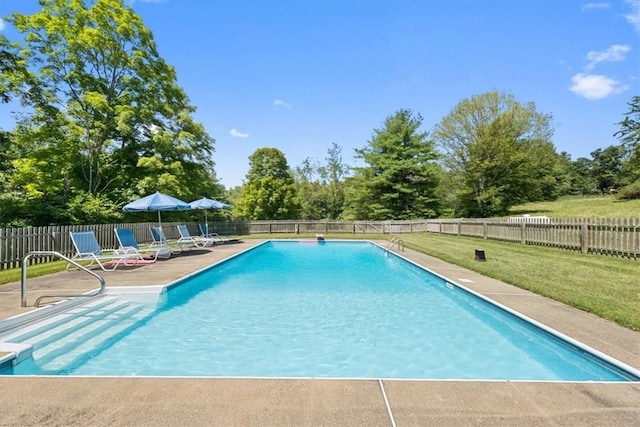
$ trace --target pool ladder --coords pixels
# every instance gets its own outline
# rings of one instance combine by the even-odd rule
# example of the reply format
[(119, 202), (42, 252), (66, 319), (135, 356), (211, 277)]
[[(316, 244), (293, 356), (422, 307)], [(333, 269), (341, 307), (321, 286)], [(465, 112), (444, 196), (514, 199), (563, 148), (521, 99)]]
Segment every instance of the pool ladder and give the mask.
[(389, 250), (393, 249), (394, 246), (400, 251), (404, 252), (404, 241), (398, 238), (392, 238), (387, 244), (385, 248), (385, 249)]
[(78, 297), (93, 297), (102, 294), (105, 290), (105, 281), (103, 277), (90, 270), (58, 252), (54, 251), (31, 251), (22, 260), (21, 273), (22, 271), (21, 282), (21, 306), (26, 308), (27, 304), (26, 292), (27, 294), (27, 273), (28, 259), (33, 256), (54, 256), (67, 262), (97, 278), (100, 283), (100, 288), (95, 292), (88, 294), (66, 295), (43, 295), (36, 299), (34, 303), (34, 307), (38, 307), (41, 300), (45, 298)]

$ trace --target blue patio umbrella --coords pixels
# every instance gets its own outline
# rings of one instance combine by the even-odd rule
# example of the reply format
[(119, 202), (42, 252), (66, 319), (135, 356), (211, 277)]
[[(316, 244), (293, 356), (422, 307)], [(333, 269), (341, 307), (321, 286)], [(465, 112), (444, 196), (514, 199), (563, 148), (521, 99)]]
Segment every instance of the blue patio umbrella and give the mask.
[(191, 206), (186, 202), (159, 192), (146, 196), (128, 204), (123, 207), (123, 212), (158, 212), (158, 222), (161, 227), (161, 211), (177, 211), (190, 210)]
[(229, 209), (230, 207), (228, 204), (215, 200), (204, 197), (200, 199), (193, 201), (189, 203), (191, 209), (205, 209), (205, 222), (208, 228), (207, 215), (207, 210), (212, 209)]

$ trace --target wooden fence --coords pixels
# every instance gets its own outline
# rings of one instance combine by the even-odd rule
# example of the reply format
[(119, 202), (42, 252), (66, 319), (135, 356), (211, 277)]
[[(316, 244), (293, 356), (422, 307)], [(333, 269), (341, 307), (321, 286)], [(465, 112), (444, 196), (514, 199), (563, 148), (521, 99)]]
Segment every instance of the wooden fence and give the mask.
[[(395, 234), (428, 232), (499, 240), (524, 244), (548, 246), (591, 253), (619, 256), (640, 259), (640, 218), (601, 219), (579, 218), (575, 219), (552, 219), (544, 222), (516, 221), (505, 219), (438, 219), (403, 221), (259, 221), (209, 222), (209, 230), (220, 234), (231, 235), (272, 234), (282, 233), (305, 234), (313, 233), (332, 234)], [(23, 257), (31, 251), (56, 251), (68, 256), (74, 255), (74, 251), (69, 232), (93, 230), (102, 248), (115, 249), (118, 245), (113, 228), (131, 228), (138, 242), (142, 244), (152, 242), (149, 227), (158, 223), (121, 223), (120, 224), (76, 225), (15, 228), (0, 228), (0, 270), (19, 267)], [(167, 239), (177, 239), (179, 235), (175, 222), (162, 223)], [(198, 223), (186, 223), (192, 235), (199, 235)], [(30, 263), (39, 263), (52, 261), (47, 257), (32, 257)]]
[(635, 259), (640, 259), (640, 218), (581, 218), (563, 219), (548, 219), (544, 222), (536, 221), (515, 221), (507, 219), (463, 219), (441, 220), (427, 220), (427, 232), (474, 237), (512, 242), (531, 245), (547, 246), (580, 251), (584, 253), (590, 253), (628, 257)]

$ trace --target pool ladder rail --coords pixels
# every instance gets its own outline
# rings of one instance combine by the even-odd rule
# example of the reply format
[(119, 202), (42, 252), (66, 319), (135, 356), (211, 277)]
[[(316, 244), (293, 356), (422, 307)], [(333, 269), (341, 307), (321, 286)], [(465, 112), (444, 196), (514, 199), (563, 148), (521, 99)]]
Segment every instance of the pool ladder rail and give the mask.
[(54, 256), (63, 260), (73, 265), (79, 269), (97, 278), (100, 283), (100, 287), (97, 291), (90, 293), (71, 295), (43, 295), (37, 298), (34, 303), (34, 307), (39, 307), (40, 301), (45, 298), (58, 298), (81, 297), (92, 297), (103, 294), (105, 290), (105, 281), (103, 277), (81, 265), (60, 253), (55, 251), (31, 251), (22, 259), (21, 274), (21, 306), (26, 308), (27, 304), (26, 292), (27, 294), (27, 275), (28, 259), (33, 256)]
[(403, 240), (398, 238), (392, 238), (387, 244), (384, 249), (390, 250), (394, 248), (394, 247), (398, 250), (404, 252), (405, 246)]

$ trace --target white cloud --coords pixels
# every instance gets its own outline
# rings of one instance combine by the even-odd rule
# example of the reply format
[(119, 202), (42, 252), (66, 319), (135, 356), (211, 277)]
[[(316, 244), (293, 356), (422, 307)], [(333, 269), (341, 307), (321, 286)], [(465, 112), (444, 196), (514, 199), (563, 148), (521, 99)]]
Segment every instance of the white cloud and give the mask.
[(585, 67), (586, 70), (590, 70), (594, 68), (597, 63), (604, 62), (617, 62), (625, 60), (625, 55), (632, 49), (627, 45), (612, 45), (612, 46), (603, 51), (588, 51), (587, 56), (588, 63)]
[(596, 100), (605, 98), (611, 95), (621, 93), (629, 88), (621, 82), (612, 78), (603, 75), (579, 73), (571, 78), (572, 85), (568, 89), (575, 94), (590, 100)]
[(5, 23), (1, 17), (0, 19), (0, 31), (3, 31), (5, 27)]
[(583, 5), (582, 4), (581, 10), (586, 11), (584, 10), (599, 9), (606, 9), (610, 8), (610, 4), (605, 2), (599, 2), (595, 3), (587, 3)]
[(274, 106), (277, 107), (283, 107), (288, 109), (292, 108), (290, 104), (280, 99), (274, 99)]
[(633, 26), (637, 32), (640, 32), (640, 0), (626, 0), (626, 2), (629, 6), (631, 10), (625, 17), (629, 23)]
[(234, 128), (229, 131), (230, 135), (236, 138), (245, 138), (249, 137), (249, 133), (242, 133)]

